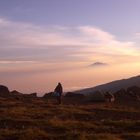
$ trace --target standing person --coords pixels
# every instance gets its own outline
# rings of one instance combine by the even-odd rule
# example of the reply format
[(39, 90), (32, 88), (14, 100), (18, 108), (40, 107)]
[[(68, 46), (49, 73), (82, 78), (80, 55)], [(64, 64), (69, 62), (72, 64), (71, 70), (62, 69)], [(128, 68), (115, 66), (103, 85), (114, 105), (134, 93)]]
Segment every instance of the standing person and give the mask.
[(54, 91), (57, 95), (57, 99), (59, 103), (60, 105), (61, 103), (61, 99), (63, 91), (63, 87), (62, 87), (61, 83), (58, 83), (58, 84), (54, 90)]

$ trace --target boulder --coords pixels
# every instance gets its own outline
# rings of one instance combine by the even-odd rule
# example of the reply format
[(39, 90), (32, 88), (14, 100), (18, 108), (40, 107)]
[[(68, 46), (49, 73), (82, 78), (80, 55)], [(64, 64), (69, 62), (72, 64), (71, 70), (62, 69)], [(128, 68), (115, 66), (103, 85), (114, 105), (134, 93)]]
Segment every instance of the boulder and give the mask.
[(26, 94), (26, 95), (32, 98), (36, 98), (37, 97), (37, 93), (35, 92), (36, 93)]
[(71, 92), (67, 92), (65, 95), (65, 97), (70, 97), (83, 98), (85, 97), (83, 94)]
[(37, 93), (25, 94), (22, 93), (15, 90), (11, 91), (11, 96), (15, 98), (16, 99), (21, 99), (19, 100), (26, 98), (36, 98), (37, 97)]
[(128, 92), (129, 96), (137, 100), (139, 100), (140, 98), (140, 87), (135, 86), (131, 86), (133, 87), (129, 87), (127, 90), (127, 94)]
[(17, 96), (21, 96), (23, 94), (17, 91), (18, 90), (13, 90), (12, 92), (11, 90), (11, 95)]
[(10, 97), (11, 95), (9, 91), (8, 87), (4, 86), (5, 85), (0, 85), (0, 96), (3, 97)]
[(94, 101), (97, 102), (101, 102), (106, 101), (106, 99), (104, 93), (100, 91), (96, 91), (92, 93), (91, 93), (87, 96), (89, 101), (93, 101), (94, 103)]
[(115, 98), (118, 98), (127, 96), (127, 91), (126, 90), (122, 88), (123, 89), (121, 89), (114, 93)]
[(127, 88), (127, 90), (123, 89), (120, 90), (115, 93), (114, 94), (115, 98), (119, 101), (121, 101), (121, 100), (125, 102), (129, 101), (140, 100), (140, 88), (136, 86), (132, 86), (132, 87)]
[(52, 97), (54, 92), (48, 92), (50, 93), (45, 93), (43, 97), (43, 98), (47, 98)]

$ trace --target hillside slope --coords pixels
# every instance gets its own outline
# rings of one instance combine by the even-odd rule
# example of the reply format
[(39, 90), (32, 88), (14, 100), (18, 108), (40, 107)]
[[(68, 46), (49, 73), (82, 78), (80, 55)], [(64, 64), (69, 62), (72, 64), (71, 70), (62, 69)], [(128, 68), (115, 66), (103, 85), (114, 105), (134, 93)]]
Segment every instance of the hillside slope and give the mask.
[(128, 79), (125, 79), (113, 81), (105, 84), (93, 87), (80, 90), (76, 91), (76, 93), (83, 93), (81, 94), (93, 93), (95, 91), (99, 90), (103, 91), (107, 91), (116, 92), (116, 91), (121, 89), (123, 88), (125, 89), (132, 86), (136, 86), (140, 87), (140, 75), (138, 76), (132, 77)]

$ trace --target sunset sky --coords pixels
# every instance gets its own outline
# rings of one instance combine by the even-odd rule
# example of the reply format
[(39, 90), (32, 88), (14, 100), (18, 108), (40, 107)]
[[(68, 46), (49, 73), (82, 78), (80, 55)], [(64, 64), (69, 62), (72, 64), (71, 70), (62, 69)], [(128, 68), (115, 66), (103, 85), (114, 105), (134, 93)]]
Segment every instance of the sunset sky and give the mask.
[(135, 76), (140, 74), (140, 0), (0, 0), (0, 84), (6, 85), (12, 90), (16, 89), (21, 92), (25, 93), (38, 92), (40, 95), (53, 90), (58, 82), (62, 83), (65, 91), (69, 91), (89, 87), (91, 87), (114, 80)]

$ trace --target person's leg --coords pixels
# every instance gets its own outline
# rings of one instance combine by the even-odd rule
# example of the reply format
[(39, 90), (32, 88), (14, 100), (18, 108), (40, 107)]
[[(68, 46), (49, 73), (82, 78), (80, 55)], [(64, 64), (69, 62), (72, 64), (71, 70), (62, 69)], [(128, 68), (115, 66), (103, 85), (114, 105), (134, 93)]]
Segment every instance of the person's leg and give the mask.
[(61, 104), (61, 100), (59, 96), (55, 99), (57, 99), (58, 104)]
[(59, 98), (59, 104), (61, 104), (61, 96), (57, 97)]

